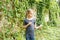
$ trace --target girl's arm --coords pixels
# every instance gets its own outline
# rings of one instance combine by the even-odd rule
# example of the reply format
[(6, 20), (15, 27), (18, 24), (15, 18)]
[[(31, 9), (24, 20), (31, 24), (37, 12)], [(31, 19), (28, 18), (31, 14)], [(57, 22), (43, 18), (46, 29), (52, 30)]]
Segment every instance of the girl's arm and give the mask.
[(23, 26), (25, 28), (27, 28), (31, 23), (30, 21), (28, 24)]
[(43, 25), (41, 23), (41, 25), (37, 27), (35, 22), (35, 29), (38, 29), (42, 27)]

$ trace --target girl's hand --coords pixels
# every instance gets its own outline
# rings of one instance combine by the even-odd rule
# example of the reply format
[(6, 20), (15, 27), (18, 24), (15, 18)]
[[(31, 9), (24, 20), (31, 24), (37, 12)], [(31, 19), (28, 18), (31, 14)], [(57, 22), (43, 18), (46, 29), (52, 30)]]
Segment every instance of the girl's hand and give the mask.
[(33, 23), (31, 22), (27, 23), (30, 25)]
[(39, 26), (40, 30), (43, 25), (42, 24)]
[(28, 24), (23, 27), (26, 28), (33, 23), (31, 22), (28, 23)]
[(44, 26), (42, 25), (41, 23), (40, 27)]

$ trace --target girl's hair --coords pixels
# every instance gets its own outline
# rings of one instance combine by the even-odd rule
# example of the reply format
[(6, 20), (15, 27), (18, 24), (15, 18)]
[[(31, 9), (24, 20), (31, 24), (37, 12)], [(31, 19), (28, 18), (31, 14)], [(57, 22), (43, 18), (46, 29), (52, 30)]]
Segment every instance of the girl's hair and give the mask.
[(30, 10), (29, 8), (26, 12), (26, 17), (28, 13), (31, 12), (36, 19), (36, 11), (35, 10), (30, 8)]

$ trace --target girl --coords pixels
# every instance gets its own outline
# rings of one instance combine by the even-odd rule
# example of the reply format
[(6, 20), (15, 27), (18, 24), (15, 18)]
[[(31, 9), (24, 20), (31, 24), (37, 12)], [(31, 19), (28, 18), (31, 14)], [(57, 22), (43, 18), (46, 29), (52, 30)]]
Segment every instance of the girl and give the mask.
[(26, 13), (26, 19), (24, 21), (24, 28), (26, 28), (26, 40), (34, 40), (34, 28), (37, 29), (41, 27), (43, 25), (41, 25), (38, 27), (36, 27), (34, 15), (34, 10), (32, 9), (28, 9)]

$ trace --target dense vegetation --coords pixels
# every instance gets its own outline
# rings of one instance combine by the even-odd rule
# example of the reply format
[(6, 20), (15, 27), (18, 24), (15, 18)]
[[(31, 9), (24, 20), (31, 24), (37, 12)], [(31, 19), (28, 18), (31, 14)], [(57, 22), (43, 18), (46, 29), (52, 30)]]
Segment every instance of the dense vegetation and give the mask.
[[(35, 30), (35, 39), (38, 40), (60, 40), (60, 30), (59, 32), (60, 28), (60, 22), (59, 17), (60, 19), (59, 15), (60, 17), (60, 9), (58, 3), (57, 4), (56, 0), (0, 0), (0, 40), (25, 40), (25, 32), (24, 34), (25, 30), (26, 29), (21, 28), (23, 27), (23, 21), (25, 17), (26, 10), (29, 8), (31, 8), (35, 9), (36, 13), (36, 17), (37, 15), (36, 19), (36, 23), (37, 25), (42, 24), (43, 24), (43, 27), (41, 29), (37, 30)], [(48, 21), (45, 20), (46, 15), (48, 15)]]

